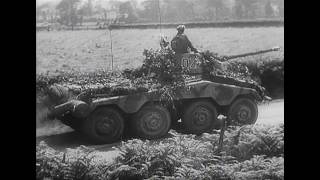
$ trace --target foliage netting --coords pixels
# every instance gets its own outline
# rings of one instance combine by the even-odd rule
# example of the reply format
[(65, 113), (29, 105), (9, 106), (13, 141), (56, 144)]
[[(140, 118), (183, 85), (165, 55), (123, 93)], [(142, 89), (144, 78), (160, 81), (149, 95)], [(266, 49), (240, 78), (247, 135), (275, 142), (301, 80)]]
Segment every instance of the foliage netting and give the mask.
[[(113, 72), (100, 70), (93, 72), (62, 71), (50, 72), (43, 74), (38, 74), (36, 78), (36, 87), (38, 95), (46, 95), (50, 86), (53, 85), (59, 85), (67, 88), (73, 96), (70, 97), (75, 97), (77, 96), (83, 99), (89, 99), (98, 95), (102, 95), (106, 97), (124, 95), (128, 95), (134, 93), (152, 91), (157, 91), (164, 97), (170, 97), (174, 96), (174, 89), (186, 86), (186, 80), (192, 78), (186, 71), (186, 69), (182, 68), (174, 57), (174, 52), (170, 49), (150, 49), (143, 52), (145, 58), (141, 67), (134, 69), (127, 69), (120, 71)], [(206, 51), (201, 54), (203, 58), (200, 61), (203, 70), (201, 75), (203, 79), (206, 79), (217, 82), (237, 85), (256, 89), (263, 98), (264, 94), (264, 88), (259, 85), (252, 77), (246, 65), (233, 62), (227, 64), (226, 68), (222, 69), (219, 62), (225, 60), (226, 56), (220, 56), (216, 53)]]

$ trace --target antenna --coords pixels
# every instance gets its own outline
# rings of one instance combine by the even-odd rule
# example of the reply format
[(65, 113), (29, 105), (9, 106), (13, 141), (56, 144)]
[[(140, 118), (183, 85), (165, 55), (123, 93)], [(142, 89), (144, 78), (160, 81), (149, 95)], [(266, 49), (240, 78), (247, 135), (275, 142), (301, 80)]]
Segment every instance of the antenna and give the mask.
[(110, 43), (111, 57), (111, 70), (113, 70), (113, 50), (112, 35), (112, 27), (111, 29), (110, 24), (108, 28), (109, 30)]
[[(160, 0), (157, 0), (158, 4), (157, 2), (158, 8), (159, 19), (160, 33), (161, 36), (162, 32), (162, 25), (161, 27), (162, 23), (161, 20), (162, 22), (161, 17), (161, 11), (160, 4)], [(161, 38), (161, 37), (160, 36), (160, 38)]]

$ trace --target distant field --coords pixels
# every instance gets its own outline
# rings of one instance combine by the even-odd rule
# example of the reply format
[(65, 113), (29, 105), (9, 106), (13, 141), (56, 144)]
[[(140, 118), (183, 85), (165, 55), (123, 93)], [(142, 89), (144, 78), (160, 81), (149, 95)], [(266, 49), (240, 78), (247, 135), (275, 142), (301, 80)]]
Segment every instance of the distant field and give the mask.
[[(84, 71), (93, 71), (97, 69), (111, 69), (110, 39), (108, 30), (84, 30), (82, 31), (63, 31), (37, 32), (37, 73), (65, 69), (65, 70), (72, 69)], [(200, 50), (210, 50), (225, 55), (231, 55), (248, 52), (279, 46), (284, 49), (284, 27), (258, 27), (256, 28), (198, 28), (186, 29), (186, 33), (195, 46)], [(155, 49), (159, 48), (159, 30), (155, 29), (123, 29), (112, 31), (113, 44), (114, 66), (117, 70), (128, 67), (136, 67), (142, 64), (143, 58), (142, 53), (144, 49), (154, 48)], [(175, 34), (176, 29), (162, 29), (162, 34), (166, 35), (170, 41)], [(283, 56), (283, 51), (259, 56), (254, 58), (272, 57), (270, 58)]]

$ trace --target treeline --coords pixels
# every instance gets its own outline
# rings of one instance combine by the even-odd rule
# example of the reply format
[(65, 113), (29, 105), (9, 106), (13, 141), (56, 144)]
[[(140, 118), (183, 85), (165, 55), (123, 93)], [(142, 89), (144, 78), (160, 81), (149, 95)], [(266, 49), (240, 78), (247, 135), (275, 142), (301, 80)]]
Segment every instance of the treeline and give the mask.
[[(178, 22), (182, 21), (185, 22), (192, 21), (190, 22), (199, 21), (218, 21), (240, 19), (272, 18), (283, 17), (283, 0), (166, 0), (160, 1), (160, 13), (159, 12), (159, 7), (158, 1), (152, 0), (147, 0), (142, 3), (144, 9), (140, 11), (137, 11), (136, 16), (139, 21), (154, 22), (160, 21), (159, 14), (161, 14), (161, 18), (163, 22)], [(131, 14), (133, 16), (136, 14)]]
[[(184, 22), (183, 24), (187, 26), (189, 28), (198, 28), (219, 27), (269, 27), (280, 27), (284, 26), (284, 21), (282, 20), (265, 20), (261, 19), (263, 20), (235, 20), (231, 21), (215, 22)], [(101, 28), (118, 29), (156, 29), (161, 27), (162, 28), (176, 28), (179, 24), (180, 26), (181, 22), (165, 23), (159, 24), (159, 21), (158, 23), (128, 24), (111, 24), (107, 27), (103, 27)], [(100, 28), (94, 27), (96, 28), (91, 28), (94, 29), (102, 29)], [(77, 29), (87, 29), (85, 28), (80, 28), (80, 27)]]
[(119, 1), (115, 0), (104, 1), (82, 0), (62, 0), (56, 5), (45, 4), (37, 8), (37, 21), (53, 22), (57, 22), (61, 24), (74, 26), (75, 25), (80, 25), (84, 22), (96, 22), (121, 23), (154, 23), (160, 21), (164, 23), (183, 22), (216, 21), (239, 20), (251, 20), (264, 18), (273, 19), (282, 19), (284, 16), (284, 0), (145, 0), (139, 3), (137, 0)]

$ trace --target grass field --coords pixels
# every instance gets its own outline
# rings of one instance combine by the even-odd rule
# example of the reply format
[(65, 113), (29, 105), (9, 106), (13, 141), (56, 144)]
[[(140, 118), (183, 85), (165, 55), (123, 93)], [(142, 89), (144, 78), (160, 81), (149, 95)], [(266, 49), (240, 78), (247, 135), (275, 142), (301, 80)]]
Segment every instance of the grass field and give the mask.
[[(65, 31), (37, 32), (37, 73), (49, 71), (73, 69), (83, 71), (93, 71), (99, 69), (110, 69), (111, 65), (110, 38), (109, 31), (103, 30), (86, 30), (82, 31)], [(231, 55), (265, 49), (275, 46), (280, 46), (283, 50), (284, 46), (284, 27), (258, 27), (256, 28), (198, 28), (186, 29), (186, 33), (195, 46), (200, 50), (210, 50), (225, 55)], [(128, 67), (136, 67), (142, 64), (143, 58), (142, 53), (144, 49), (154, 48), (155, 49), (159, 48), (159, 37), (160, 33), (159, 29), (145, 29), (141, 30), (135, 29), (112, 30), (114, 65), (114, 69), (120, 69)], [(170, 41), (175, 34), (176, 29), (162, 29), (162, 34), (166, 35)], [(279, 52), (269, 53), (263, 56), (270, 57), (283, 57), (283, 51)]]

